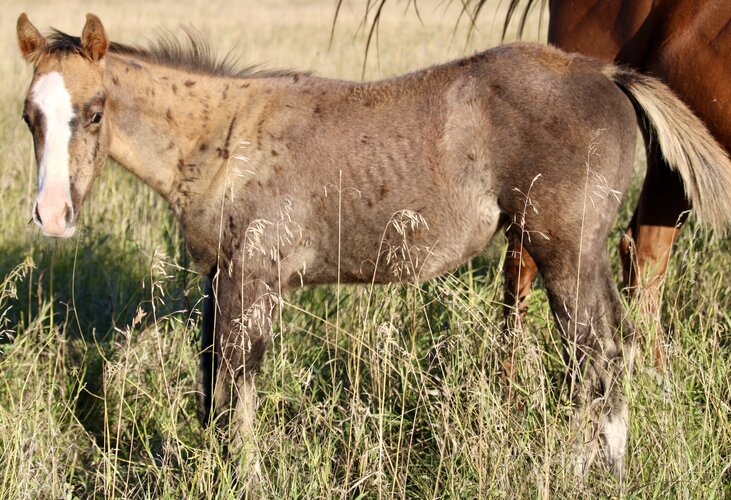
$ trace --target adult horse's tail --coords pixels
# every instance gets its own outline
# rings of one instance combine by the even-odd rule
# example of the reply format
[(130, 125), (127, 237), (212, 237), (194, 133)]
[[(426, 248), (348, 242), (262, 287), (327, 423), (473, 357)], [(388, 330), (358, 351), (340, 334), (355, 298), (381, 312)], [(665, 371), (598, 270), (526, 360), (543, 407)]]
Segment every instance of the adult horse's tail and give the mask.
[(656, 79), (625, 68), (608, 65), (602, 71), (619, 86), (630, 98), (646, 120), (640, 119), (641, 126), (651, 133), (646, 136), (656, 138), (666, 162), (682, 177), (686, 194), (693, 207), (693, 211), (701, 222), (706, 223), (723, 232), (731, 225), (731, 160), (726, 152), (712, 136), (702, 121), (665, 85)]

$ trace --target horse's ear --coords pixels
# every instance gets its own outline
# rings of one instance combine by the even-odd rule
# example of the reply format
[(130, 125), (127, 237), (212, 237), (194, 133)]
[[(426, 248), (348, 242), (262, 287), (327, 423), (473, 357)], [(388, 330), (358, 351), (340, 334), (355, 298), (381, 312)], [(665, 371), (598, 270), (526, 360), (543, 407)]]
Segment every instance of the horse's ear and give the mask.
[(83, 53), (92, 60), (97, 61), (103, 58), (107, 51), (109, 43), (108, 39), (101, 21), (96, 15), (88, 13), (86, 19), (86, 23), (83, 29), (81, 37), (81, 45)]
[(26, 14), (22, 13), (19, 17), (17, 23), (17, 33), (19, 45), (22, 54), (28, 63), (35, 63), (38, 57), (44, 50), (46, 46), (46, 40), (29, 20)]

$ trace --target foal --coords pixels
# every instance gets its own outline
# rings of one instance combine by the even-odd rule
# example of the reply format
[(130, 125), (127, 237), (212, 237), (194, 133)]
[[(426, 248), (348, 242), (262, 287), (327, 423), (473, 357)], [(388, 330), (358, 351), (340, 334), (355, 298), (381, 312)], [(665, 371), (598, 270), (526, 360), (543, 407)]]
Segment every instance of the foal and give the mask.
[[(727, 152), (731, 150), (731, 50), (731, 3), (726, 0), (587, 0), (578, 4), (572, 1), (552, 0), (549, 5), (548, 42), (562, 49), (625, 65), (661, 78), (686, 103), (696, 112)], [(646, 144), (647, 172), (637, 206), (619, 248), (623, 267), (624, 281), (631, 295), (638, 298), (641, 309), (650, 317), (660, 321), (661, 289), (673, 244), (690, 208), (681, 176), (672, 171), (656, 141), (648, 140)], [(522, 311), (526, 308), (527, 298), (536, 270), (531, 258), (514, 239), (505, 262), (506, 303)], [(656, 368), (663, 370), (667, 361), (660, 329), (653, 347)], [(537, 5), (541, 10), (547, 1), (527, 0), (520, 18), (519, 28), (523, 29), (529, 10)], [(503, 32), (522, 0), (510, 0)], [(653, 133), (642, 124), (644, 134)]]
[[(448, 271), (480, 252), (500, 228), (520, 236), (542, 273), (552, 309), (573, 365), (575, 414), (572, 420), (575, 465), (580, 473), (592, 461), (599, 442), (610, 468), (622, 477), (628, 414), (620, 383), (632, 365), (634, 333), (614, 284), (605, 250), (609, 230), (631, 174), (638, 116), (651, 122), (668, 163), (680, 174), (701, 218), (722, 228), (729, 223), (730, 162), (696, 117), (658, 81), (597, 61), (529, 43), (504, 46), (460, 60), (382, 82), (356, 83), (319, 78), (300, 73), (238, 71), (214, 61), (200, 45), (183, 50), (176, 42), (162, 41), (150, 50), (109, 43), (100, 19), (89, 14), (80, 39), (56, 31), (46, 40), (22, 13), (17, 26), (20, 50), (35, 71), (22, 112), (33, 136), (40, 184), (33, 215), (45, 235), (71, 237), (85, 196), (107, 157), (112, 157), (166, 199), (184, 231), (189, 253), (209, 277), (203, 324), (200, 387), (200, 418), (220, 426), (222, 439), (232, 447), (244, 446), (256, 412), (254, 380), (269, 339), (279, 292), (303, 284), (392, 282), (411, 275), (424, 280)], [(410, 252), (388, 253), (407, 239)], [(342, 197), (332, 195), (333, 186), (341, 186)]]

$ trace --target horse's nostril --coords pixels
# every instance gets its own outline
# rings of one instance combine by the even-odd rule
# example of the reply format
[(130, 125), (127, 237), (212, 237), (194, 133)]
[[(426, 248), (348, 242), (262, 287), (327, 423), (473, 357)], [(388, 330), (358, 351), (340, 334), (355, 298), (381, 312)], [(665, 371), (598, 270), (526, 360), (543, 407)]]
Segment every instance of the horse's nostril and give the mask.
[(34, 220), (39, 226), (42, 225), (42, 220), (39, 213), (38, 206), (38, 202), (34, 204), (33, 214), (33, 218)]
[(74, 214), (73, 209), (69, 204), (66, 204), (65, 207), (64, 218), (67, 225), (69, 225), (72, 223)]

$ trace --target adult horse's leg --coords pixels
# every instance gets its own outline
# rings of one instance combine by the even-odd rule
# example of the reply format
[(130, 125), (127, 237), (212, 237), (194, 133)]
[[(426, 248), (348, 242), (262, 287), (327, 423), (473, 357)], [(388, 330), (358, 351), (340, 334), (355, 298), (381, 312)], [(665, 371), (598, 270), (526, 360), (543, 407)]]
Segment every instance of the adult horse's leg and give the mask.
[(646, 140), (648, 161), (647, 172), (637, 207), (619, 248), (622, 260), (624, 280), (631, 297), (636, 300), (642, 313), (655, 327), (653, 354), (655, 365), (658, 370), (663, 371), (667, 362), (660, 320), (661, 290), (673, 243), (689, 209), (681, 178), (665, 164), (655, 140)]
[(536, 264), (523, 245), (519, 234), (514, 234), (508, 230), (506, 234), (508, 241), (508, 247), (503, 268), (505, 286), (504, 295), (504, 313), (509, 326), (519, 328), (520, 322), (527, 312), (527, 298), (531, 290), (531, 285), (538, 271)]
[(515, 371), (515, 336), (522, 331), (522, 321), (527, 311), (527, 298), (530, 293), (532, 282), (538, 270), (535, 262), (523, 246), (520, 235), (507, 231), (508, 246), (503, 267), (504, 283), (504, 322), (503, 333), (504, 350), (502, 363), (505, 377), (510, 380), (514, 379)]
[(197, 377), (198, 401), (198, 419), (205, 428), (210, 423), (213, 390), (216, 372), (214, 353), (215, 321), (215, 300), (212, 283), (216, 273), (213, 269), (204, 283), (204, 297), (202, 303), (201, 348), (199, 359), (199, 371)]

